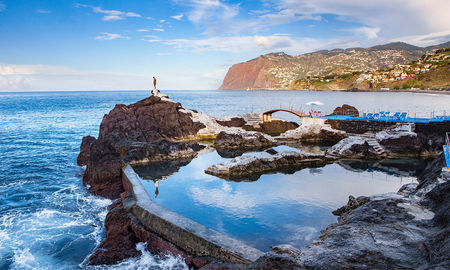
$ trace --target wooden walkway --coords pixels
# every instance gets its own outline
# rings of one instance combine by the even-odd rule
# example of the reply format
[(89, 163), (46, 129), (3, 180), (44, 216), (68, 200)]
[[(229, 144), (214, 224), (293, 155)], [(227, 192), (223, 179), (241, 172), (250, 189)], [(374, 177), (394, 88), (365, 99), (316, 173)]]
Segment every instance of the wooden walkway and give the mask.
[(281, 109), (275, 109), (267, 111), (262, 114), (263, 122), (270, 122), (272, 118), (272, 114), (278, 112), (287, 112), (295, 115), (301, 118), (304, 117), (309, 117), (309, 115), (303, 112), (296, 111), (287, 109), (283, 109), (279, 108)]

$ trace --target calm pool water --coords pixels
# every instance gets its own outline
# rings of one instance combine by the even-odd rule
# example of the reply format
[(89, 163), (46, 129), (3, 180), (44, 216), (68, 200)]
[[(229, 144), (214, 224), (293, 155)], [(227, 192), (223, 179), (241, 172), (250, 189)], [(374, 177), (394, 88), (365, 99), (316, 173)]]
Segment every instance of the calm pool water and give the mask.
[[(327, 165), (321, 168), (304, 169), (291, 174), (276, 173), (263, 175), (256, 181), (228, 181), (203, 173), (207, 167), (230, 159), (222, 157), (215, 151), (200, 155), (191, 161), (158, 163), (135, 167), (136, 172), (140, 175), (145, 188), (155, 202), (171, 210), (179, 213), (203, 225), (236, 238), (263, 251), (268, 251), (270, 246), (288, 243), (300, 248), (304, 247), (319, 236), (321, 230), (331, 223), (336, 222), (336, 217), (330, 213), (346, 203), (349, 195), (357, 196), (368, 195), (397, 191), (403, 184), (416, 181), (415, 177), (423, 168), (425, 162), (418, 160), (390, 160), (379, 163), (372, 162), (350, 161)], [(248, 154), (246, 155), (268, 156), (266, 152)], [(277, 151), (290, 149), (288, 146), (276, 147)], [(166, 173), (163, 177), (161, 171)]]

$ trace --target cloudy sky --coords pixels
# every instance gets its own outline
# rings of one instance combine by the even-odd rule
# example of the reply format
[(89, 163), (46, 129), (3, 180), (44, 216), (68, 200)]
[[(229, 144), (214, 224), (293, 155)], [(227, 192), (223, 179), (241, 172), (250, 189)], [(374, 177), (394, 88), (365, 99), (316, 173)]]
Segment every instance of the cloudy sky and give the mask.
[(215, 89), (219, 87), (228, 68), (235, 63), (249, 60), (265, 53), (282, 51), (294, 55), (325, 49), (356, 47), (364, 47), (396, 41), (404, 41), (421, 47), (450, 41), (450, 1), (446, 0), (309, 0), (245, 0), (168, 0), (164, 1), (146, 0), (75, 1), (33, 0), (0, 0), (0, 91), (69, 90), (130, 90), (151, 88), (152, 76), (157, 76), (160, 89)]

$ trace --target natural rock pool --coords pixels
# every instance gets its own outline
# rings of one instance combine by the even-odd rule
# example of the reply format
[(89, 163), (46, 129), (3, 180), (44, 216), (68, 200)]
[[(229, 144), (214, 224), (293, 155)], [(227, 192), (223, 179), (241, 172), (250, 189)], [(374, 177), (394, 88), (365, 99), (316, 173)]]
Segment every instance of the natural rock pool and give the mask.
[[(204, 170), (214, 164), (230, 160), (232, 156), (230, 153), (225, 154), (212, 150), (206, 150), (192, 160), (158, 163), (134, 166), (135, 171), (140, 175), (143, 184), (153, 201), (167, 208), (210, 228), (240, 240), (249, 245), (267, 252), (271, 246), (287, 243), (299, 248), (305, 247), (320, 235), (320, 231), (336, 221), (336, 217), (330, 213), (346, 203), (349, 195), (358, 196), (391, 192), (395, 192), (404, 184), (414, 182), (426, 165), (426, 161), (415, 159), (394, 159), (378, 161), (345, 160), (319, 168), (312, 168), (282, 173), (266, 174), (247, 181), (230, 181), (206, 174)], [(300, 150), (286, 146), (273, 147), (275, 151)], [(243, 154), (263, 157), (271, 154), (264, 151)]]

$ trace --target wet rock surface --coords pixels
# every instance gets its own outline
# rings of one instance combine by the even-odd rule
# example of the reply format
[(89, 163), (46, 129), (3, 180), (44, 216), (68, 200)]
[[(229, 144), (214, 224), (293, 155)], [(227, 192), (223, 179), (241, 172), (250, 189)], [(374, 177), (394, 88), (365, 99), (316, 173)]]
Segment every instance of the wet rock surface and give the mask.
[(258, 179), (261, 174), (269, 172), (278, 172), (293, 173), (304, 167), (318, 167), (323, 166), (329, 161), (324, 155), (307, 153), (304, 154), (292, 151), (284, 151), (268, 157), (244, 156), (237, 157), (228, 162), (218, 164), (211, 166), (204, 171), (206, 173), (226, 179), (235, 180), (245, 180), (254, 181)]
[(278, 143), (271, 137), (262, 133), (253, 131), (231, 130), (227, 131), (223, 131), (219, 133), (214, 142), (214, 147), (218, 149), (244, 149), (259, 148), (267, 146), (272, 146)]

